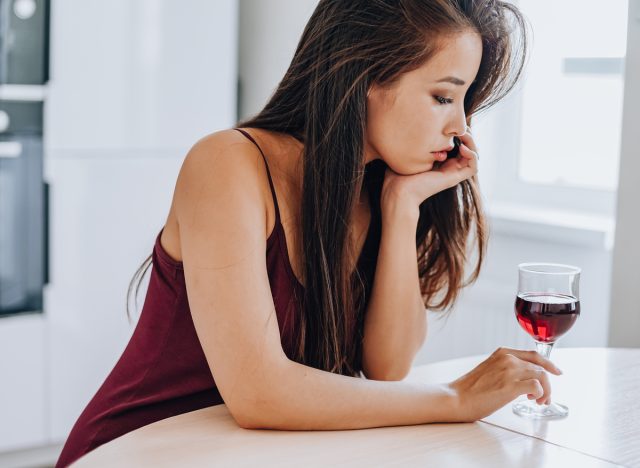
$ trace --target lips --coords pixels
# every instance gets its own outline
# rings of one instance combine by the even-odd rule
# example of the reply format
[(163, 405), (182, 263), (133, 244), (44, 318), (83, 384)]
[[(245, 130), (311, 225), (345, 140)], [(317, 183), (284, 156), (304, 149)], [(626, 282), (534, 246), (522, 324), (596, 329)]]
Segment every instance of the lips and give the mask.
[(437, 153), (448, 152), (454, 149), (454, 146), (452, 145), (437, 151), (432, 152), (435, 153)]

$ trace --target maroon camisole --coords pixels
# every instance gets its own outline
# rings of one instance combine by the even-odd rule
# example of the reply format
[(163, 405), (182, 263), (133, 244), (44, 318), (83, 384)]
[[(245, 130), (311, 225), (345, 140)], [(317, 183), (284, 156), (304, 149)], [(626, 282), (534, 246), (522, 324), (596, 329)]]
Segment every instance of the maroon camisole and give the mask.
[[(67, 466), (91, 450), (126, 433), (159, 420), (224, 402), (217, 388), (196, 333), (189, 307), (182, 263), (171, 258), (160, 243), (162, 229), (156, 238), (153, 250), (151, 275), (142, 311), (134, 332), (126, 348), (113, 369), (73, 426), (56, 464), (56, 468)], [(267, 241), (266, 254), (266, 265), (284, 352), (292, 360), (295, 340), (298, 335), (299, 300), (304, 290), (294, 274), (289, 260), (285, 237), (273, 183), (267, 164), (267, 172), (275, 209), (275, 225)], [(380, 235), (379, 205), (372, 203), (376, 196), (375, 188), (370, 186), (371, 223), (357, 267), (364, 272), (366, 299), (372, 286)], [(255, 140), (244, 130), (236, 129), (254, 143), (268, 162)]]

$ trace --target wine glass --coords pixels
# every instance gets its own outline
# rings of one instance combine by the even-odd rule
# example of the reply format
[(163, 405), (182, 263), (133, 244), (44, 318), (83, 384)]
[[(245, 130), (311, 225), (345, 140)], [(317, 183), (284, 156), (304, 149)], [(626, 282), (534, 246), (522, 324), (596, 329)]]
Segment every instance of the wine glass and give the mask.
[[(579, 288), (580, 268), (574, 266), (551, 263), (522, 263), (518, 265), (519, 276), (517, 297), (515, 303), (515, 313), (519, 324), (536, 341), (536, 349), (539, 354), (548, 359), (553, 346), (558, 338), (566, 333), (574, 324), (580, 313)], [(514, 413), (524, 417), (536, 419), (550, 419), (566, 417), (568, 413), (567, 406), (553, 402), (548, 405), (536, 403), (534, 399), (515, 402), (512, 407)]]

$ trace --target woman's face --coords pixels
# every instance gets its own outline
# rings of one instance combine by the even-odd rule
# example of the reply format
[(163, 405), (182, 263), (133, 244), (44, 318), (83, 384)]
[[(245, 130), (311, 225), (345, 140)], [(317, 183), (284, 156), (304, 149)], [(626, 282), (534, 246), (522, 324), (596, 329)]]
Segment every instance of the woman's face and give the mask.
[(436, 159), (436, 152), (453, 146), (453, 138), (466, 132), (466, 118), (464, 108), (464, 97), (479, 69), (482, 53), (482, 41), (476, 32), (465, 32), (448, 38), (442, 50), (419, 68), (403, 74), (388, 89), (373, 85), (367, 99), (367, 123), (365, 139), (365, 162), (380, 158), (395, 172), (403, 176), (431, 170)]

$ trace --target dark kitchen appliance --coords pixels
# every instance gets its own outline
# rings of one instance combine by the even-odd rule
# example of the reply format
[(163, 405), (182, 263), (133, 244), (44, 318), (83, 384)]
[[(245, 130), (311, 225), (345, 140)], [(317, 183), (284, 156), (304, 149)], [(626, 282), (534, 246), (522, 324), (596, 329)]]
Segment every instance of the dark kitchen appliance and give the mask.
[(0, 99), (0, 314), (30, 311), (42, 311), (42, 289), (47, 280), (47, 238), (46, 234), (47, 214), (47, 186), (43, 183), (42, 102), (4, 101)]
[(49, 45), (49, 2), (45, 0), (0, 0), (0, 84), (41, 85), (48, 81), (49, 61), (48, 49)]
[(0, 0), (0, 317), (15, 313), (32, 312), (41, 312), (43, 303), (43, 288), (48, 280), (48, 186), (43, 179), (43, 86), (48, 79), (49, 59), (49, 2), (45, 0)]

